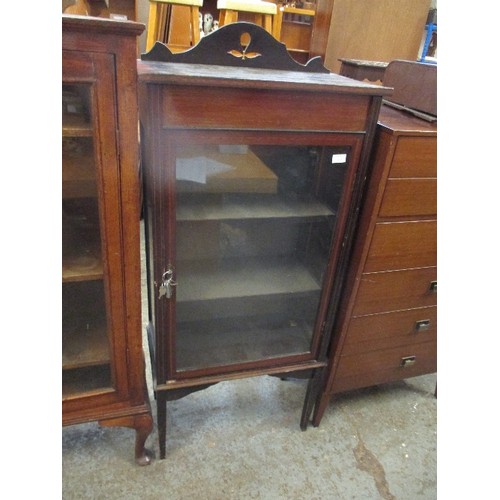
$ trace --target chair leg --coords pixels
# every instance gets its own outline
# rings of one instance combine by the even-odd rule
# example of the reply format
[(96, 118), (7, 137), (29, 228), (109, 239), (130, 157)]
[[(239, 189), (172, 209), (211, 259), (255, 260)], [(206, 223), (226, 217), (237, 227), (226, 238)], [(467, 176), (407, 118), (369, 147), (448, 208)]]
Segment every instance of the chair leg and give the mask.
[(227, 22), (228, 24), (237, 22), (238, 20), (238, 11), (229, 11), (229, 19), (227, 19)]
[(273, 35), (276, 40), (280, 41), (283, 15), (283, 11), (278, 7), (278, 11), (273, 20)]
[(224, 25), (225, 21), (225, 10), (220, 10), (219, 13), (219, 27), (222, 27)]
[(147, 32), (147, 36), (146, 51), (149, 51), (153, 46), (158, 37), (159, 22), (160, 22), (158, 9), (160, 8), (156, 2), (151, 1), (150, 4), (148, 24)]
[(198, 6), (191, 6), (190, 10), (191, 16), (191, 37), (192, 45), (196, 45), (199, 41), (200, 39), (199, 24), (199, 10)]
[(224, 10), (220, 10), (219, 17), (219, 27), (221, 27), (228, 24), (233, 23), (238, 21), (238, 13), (239, 12), (225, 9)]
[(272, 16), (268, 14), (266, 14), (262, 17), (264, 18), (264, 22), (263, 26), (266, 31), (272, 35), (273, 34), (272, 25)]

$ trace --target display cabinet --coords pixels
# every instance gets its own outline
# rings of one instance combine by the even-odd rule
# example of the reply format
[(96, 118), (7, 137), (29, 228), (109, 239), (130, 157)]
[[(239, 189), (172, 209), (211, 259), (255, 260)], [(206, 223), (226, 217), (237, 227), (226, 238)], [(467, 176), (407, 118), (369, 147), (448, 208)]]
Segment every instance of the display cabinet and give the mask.
[(161, 458), (165, 457), (166, 402), (220, 381), (258, 375), (305, 376), (308, 380), (300, 427), (306, 428), (319, 375), (326, 363), (326, 348), (340, 290), (373, 134), (382, 96), (390, 89), (362, 83), (329, 73), (318, 59), (301, 66), (288, 55), (286, 48), (259, 26), (242, 22), (225, 26), (205, 37), (189, 52), (173, 54), (158, 41), (150, 52), (143, 55), (138, 67), (145, 192), (145, 213), (150, 314), (149, 337), (155, 383)]
[(146, 439), (152, 429), (152, 418), (146, 393), (142, 339), (140, 266), (140, 192), (138, 162), (138, 139), (136, 38), (144, 29), (143, 25), (131, 22), (62, 15), (62, 332), (62, 425), (97, 421), (103, 426), (114, 425), (130, 427), (136, 430), (135, 458), (139, 464), (147, 464), (151, 460), (144, 447)]
[[(372, 175), (343, 296), (333, 334), (330, 360), (324, 385), (314, 411), (313, 424), (319, 425), (331, 398), (338, 393), (435, 372), (437, 368), (437, 179), (437, 123), (413, 116), (410, 109), (404, 111), (394, 108), (387, 103), (381, 107), (374, 150)], [(430, 93), (422, 87), (422, 100)]]

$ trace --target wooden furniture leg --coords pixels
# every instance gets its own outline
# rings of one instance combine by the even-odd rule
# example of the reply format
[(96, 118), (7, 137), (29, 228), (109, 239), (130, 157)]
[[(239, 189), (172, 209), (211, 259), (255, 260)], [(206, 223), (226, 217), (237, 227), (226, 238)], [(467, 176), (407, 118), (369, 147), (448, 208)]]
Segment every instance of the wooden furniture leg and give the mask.
[(136, 433), (135, 450), (135, 460), (137, 464), (142, 466), (150, 464), (152, 455), (145, 447), (145, 443), (147, 438), (153, 429), (153, 420), (150, 414), (147, 413), (131, 416), (120, 417), (99, 421), (99, 424), (104, 427), (108, 427), (115, 426), (131, 428), (135, 429)]
[(272, 16), (267, 14), (263, 15), (263, 23), (262, 25), (267, 32), (271, 34), (273, 34), (272, 20)]
[(153, 430), (153, 420), (151, 415), (142, 415), (134, 418), (134, 422), (133, 426), (136, 431), (135, 454), (136, 463), (139, 465), (148, 465), (151, 461), (151, 455), (145, 448), (145, 443), (147, 438)]
[(156, 40), (158, 35), (160, 18), (159, 13), (160, 5), (155, 2), (150, 2), (149, 15), (147, 34), (146, 51), (149, 51), (153, 46)]
[(311, 378), (309, 379), (301, 418), (300, 427), (304, 432), (307, 428), (310, 421), (310, 417), (314, 406), (314, 403), (319, 396), (319, 390), (321, 386), (321, 382), (323, 374), (324, 369), (314, 369)]
[(190, 10), (191, 22), (191, 27), (190, 25), (191, 32), (191, 36), (192, 44), (195, 45), (199, 42), (200, 38), (200, 32), (198, 28), (199, 24), (199, 8), (196, 6), (191, 6)]
[(160, 391), (156, 394), (157, 410), (157, 420), (159, 440), (160, 459), (164, 459), (166, 456), (166, 414), (167, 398), (165, 393)]
[(279, 7), (278, 7), (276, 16), (275, 17), (273, 25), (273, 30), (272, 35), (273, 33), (274, 38), (280, 41), (282, 25), (283, 15), (283, 10)]
[(314, 427), (318, 427), (320, 422), (329, 403), (331, 395), (326, 392), (321, 393), (318, 395), (314, 409), (312, 423)]

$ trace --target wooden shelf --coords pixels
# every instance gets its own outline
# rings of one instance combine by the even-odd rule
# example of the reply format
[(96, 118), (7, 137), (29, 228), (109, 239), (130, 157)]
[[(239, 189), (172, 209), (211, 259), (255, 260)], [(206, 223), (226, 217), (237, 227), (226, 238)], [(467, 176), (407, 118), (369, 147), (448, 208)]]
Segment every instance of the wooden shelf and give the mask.
[(290, 222), (296, 219), (305, 222), (324, 217), (331, 217), (335, 215), (327, 206), (315, 200), (305, 201), (292, 199), (288, 200), (273, 196), (265, 196), (247, 197), (235, 195), (222, 198), (206, 198), (198, 200), (193, 198), (183, 201), (177, 205), (177, 222), (192, 221), (250, 220), (261, 219), (285, 219)]
[(93, 130), (91, 124), (87, 121), (85, 116), (80, 114), (64, 114), (62, 121), (62, 137), (93, 137)]
[(302, 49), (290, 47), (287, 47), (287, 51), (291, 53), (303, 54), (305, 55), (309, 54), (309, 50), (307, 49)]
[(63, 314), (62, 319), (62, 356), (63, 370), (102, 365), (110, 363), (110, 350), (108, 332), (108, 326), (103, 283), (101, 282), (90, 281), (82, 283), (68, 283), (63, 286), (62, 295)]
[(72, 198), (93, 197), (97, 197), (97, 187), (92, 142), (87, 139), (84, 142), (80, 139), (80, 143), (75, 145), (74, 152), (69, 145), (65, 150), (63, 145), (62, 164), (62, 194), (63, 198)]
[(78, 397), (83, 393), (88, 395), (92, 392), (97, 391), (110, 390), (112, 386), (112, 382), (110, 369), (110, 365), (102, 365), (100, 366), (95, 366), (63, 371), (62, 378), (62, 393), (63, 401), (72, 397)]
[(63, 257), (62, 266), (62, 282), (67, 282), (86, 281), (103, 279), (103, 268), (101, 255), (99, 249), (93, 249), (88, 252), (83, 252), (79, 255), (76, 253), (69, 257)]
[(201, 323), (193, 322), (180, 324), (177, 333), (177, 369), (186, 370), (248, 362), (265, 359), (304, 354), (310, 352), (310, 346), (312, 335), (312, 326), (295, 319), (278, 318), (274, 324), (270, 323), (268, 317), (260, 318), (247, 317), (230, 320), (216, 320), (210, 323), (205, 322)]
[(297, 15), (301, 16), (305, 16), (314, 17), (316, 13), (314, 9), (309, 9), (299, 8), (288, 6), (283, 6), (283, 14)]
[(93, 213), (84, 211), (73, 216), (68, 214), (65, 218), (63, 211), (63, 235), (62, 258), (62, 277), (63, 283), (69, 282), (80, 281), (100, 280), (103, 279), (103, 268), (99, 225), (99, 221), (94, 219)]
[(294, 260), (274, 258), (263, 258), (259, 259), (246, 259), (244, 263), (237, 259), (218, 263), (212, 262), (190, 262), (186, 269), (178, 272), (177, 302), (204, 301), (232, 298), (245, 298), (255, 296), (291, 295), (298, 293), (314, 292), (320, 290), (320, 285), (302, 264)]
[(106, 364), (110, 364), (110, 357), (107, 333), (105, 322), (98, 324), (87, 330), (86, 329), (63, 332), (63, 349), (62, 358), (63, 370), (79, 368)]

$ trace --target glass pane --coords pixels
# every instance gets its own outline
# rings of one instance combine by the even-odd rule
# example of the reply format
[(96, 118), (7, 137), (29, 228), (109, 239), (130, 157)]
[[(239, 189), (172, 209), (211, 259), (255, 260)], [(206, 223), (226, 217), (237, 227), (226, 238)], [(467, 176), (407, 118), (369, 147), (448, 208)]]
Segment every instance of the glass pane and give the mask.
[(90, 97), (90, 87), (83, 85), (63, 85), (62, 94), (63, 113), (62, 120), (62, 331), (63, 397), (111, 386), (110, 354), (108, 338), (101, 245), (97, 182), (94, 149), (94, 132), (92, 128)]
[(349, 152), (348, 148), (289, 146), (208, 145), (177, 150), (176, 167), (177, 198), (176, 253), (176, 329), (177, 370), (187, 370), (310, 353), (316, 317), (336, 219), (335, 215), (342, 191)]

